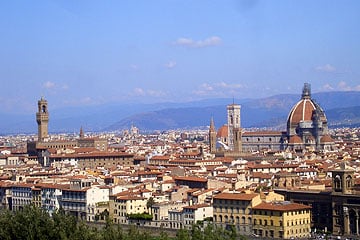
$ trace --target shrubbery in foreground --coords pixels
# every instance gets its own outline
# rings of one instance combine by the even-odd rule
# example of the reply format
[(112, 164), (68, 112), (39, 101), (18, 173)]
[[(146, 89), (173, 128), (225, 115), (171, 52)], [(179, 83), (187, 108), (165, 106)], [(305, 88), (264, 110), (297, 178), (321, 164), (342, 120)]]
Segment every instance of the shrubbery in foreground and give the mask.
[(23, 210), (12, 212), (8, 210), (4, 210), (0, 211), (0, 239), (5, 240), (45, 240), (49, 239), (56, 240), (226, 240), (245, 239), (237, 235), (234, 229), (227, 230), (217, 227), (212, 224), (208, 224), (204, 228), (199, 225), (194, 225), (191, 230), (180, 229), (176, 233), (176, 237), (169, 237), (168, 234), (160, 229), (158, 236), (152, 236), (142, 229), (135, 226), (130, 226), (126, 231), (119, 225), (112, 223), (108, 220), (104, 226), (99, 228), (86, 224), (85, 222), (79, 221), (74, 217), (66, 214), (61, 210), (57, 211), (51, 217), (45, 210), (31, 206), (25, 206)]

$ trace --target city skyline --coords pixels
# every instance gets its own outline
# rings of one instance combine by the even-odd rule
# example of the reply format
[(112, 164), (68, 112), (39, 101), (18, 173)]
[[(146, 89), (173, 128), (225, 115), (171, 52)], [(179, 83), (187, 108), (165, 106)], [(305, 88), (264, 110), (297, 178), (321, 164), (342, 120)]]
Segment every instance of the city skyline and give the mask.
[(360, 90), (359, 77), (360, 48), (357, 43), (360, 39), (360, 32), (357, 27), (360, 17), (357, 12), (360, 6), (359, 1), (243, 1), (109, 1), (105, 2), (87, 1), (38, 1), (34, 2), (14, 1), (3, 3), (0, 9), (1, 53), (0, 79), (3, 87), (0, 104), (2, 113), (34, 113), (34, 102), (44, 95), (54, 108), (70, 106), (95, 105), (113, 102), (141, 102), (188, 101), (220, 97), (251, 98), (264, 97), (282, 93), (297, 93), (304, 82), (310, 82), (313, 92)]

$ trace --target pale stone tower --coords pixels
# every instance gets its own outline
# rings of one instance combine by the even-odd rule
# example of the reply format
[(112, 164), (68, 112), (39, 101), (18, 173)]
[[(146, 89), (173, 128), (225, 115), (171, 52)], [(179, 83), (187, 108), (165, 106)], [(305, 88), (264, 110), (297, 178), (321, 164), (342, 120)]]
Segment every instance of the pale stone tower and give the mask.
[(210, 149), (210, 153), (216, 153), (216, 147), (217, 135), (216, 137), (217, 133), (215, 127), (213, 118), (211, 118), (209, 132), (209, 141)]
[(346, 165), (346, 162), (342, 162), (339, 167), (331, 171), (332, 173), (332, 183), (333, 193), (350, 194), (351, 194), (353, 189), (352, 189), (354, 185), (354, 174), (355, 170), (352, 168)]
[(38, 111), (36, 114), (36, 119), (38, 126), (38, 141), (41, 142), (45, 140), (48, 136), (48, 123), (49, 119), (48, 106), (47, 101), (42, 97), (38, 102)]
[(227, 106), (227, 110), (228, 130), (228, 145), (230, 149), (237, 152), (241, 151), (241, 130), (240, 105), (234, 103)]

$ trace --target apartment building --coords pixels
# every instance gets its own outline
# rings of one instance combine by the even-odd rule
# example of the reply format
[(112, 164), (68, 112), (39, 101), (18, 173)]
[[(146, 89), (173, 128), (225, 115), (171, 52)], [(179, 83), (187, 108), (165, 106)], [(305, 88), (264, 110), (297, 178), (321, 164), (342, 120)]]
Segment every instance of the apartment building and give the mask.
[(183, 207), (183, 213), (182, 211), (183, 219), (183, 223), (185, 228), (191, 229), (193, 224), (195, 224), (199, 221), (203, 221), (203, 220), (212, 218), (213, 216), (213, 207), (207, 204), (195, 204), (197, 205), (192, 205)]
[(122, 193), (116, 195), (110, 196), (109, 209), (110, 207), (110, 215), (113, 219), (114, 224), (115, 223), (128, 223), (128, 215), (131, 214), (143, 213), (148, 212), (147, 205), (147, 199), (133, 193), (126, 192), (122, 192)]
[(61, 207), (66, 211), (80, 219), (88, 221), (95, 221), (95, 216), (98, 212), (97, 209), (98, 203), (109, 202), (109, 188), (93, 184), (91, 179), (81, 178), (70, 180), (70, 186), (62, 188)]
[(252, 208), (262, 202), (261, 201), (260, 194), (250, 193), (234, 193), (224, 192), (218, 194), (213, 197), (213, 219), (215, 224), (218, 224), (224, 227), (227, 227), (231, 225), (235, 226), (237, 230), (240, 234), (252, 234)]
[(309, 238), (311, 229), (310, 225), (311, 221), (310, 211), (311, 207), (301, 204), (288, 202), (286, 201), (279, 202), (263, 202), (253, 208), (253, 233), (261, 237), (270, 238), (290, 239), (297, 238)]
[(10, 202), (9, 203), (9, 208), (12, 210), (18, 210), (22, 209), (25, 205), (30, 205), (33, 201), (33, 194), (32, 187), (33, 189), (33, 184), (21, 183), (18, 183), (11, 185), (11, 195), (12, 197)]

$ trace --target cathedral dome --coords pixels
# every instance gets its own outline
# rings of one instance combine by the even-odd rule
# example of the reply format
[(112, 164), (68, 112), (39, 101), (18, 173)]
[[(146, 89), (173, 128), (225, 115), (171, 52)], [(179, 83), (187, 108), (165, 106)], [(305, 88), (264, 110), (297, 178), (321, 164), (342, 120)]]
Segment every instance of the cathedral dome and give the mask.
[(287, 122), (288, 134), (291, 136), (298, 133), (295, 131), (299, 128), (313, 128), (315, 123), (322, 123), (327, 124), (327, 120), (324, 112), (320, 106), (312, 98), (311, 100), (310, 86), (309, 84), (305, 84), (303, 89), (302, 98), (294, 105), (289, 114)]
[(301, 138), (299, 136), (295, 135), (293, 137), (292, 135), (289, 139), (289, 144), (302, 144), (303, 142)]
[(222, 128), (221, 126), (217, 132), (217, 138), (227, 138), (228, 136), (228, 127), (227, 125), (223, 125)]
[(333, 143), (334, 141), (329, 135), (325, 135), (321, 137), (320, 142), (323, 143)]
[(304, 121), (311, 121), (312, 119), (312, 115), (314, 110), (316, 110), (316, 107), (313, 101), (310, 99), (304, 98), (306, 99), (302, 99), (294, 106), (290, 112), (288, 119), (288, 123), (293, 124), (297, 124)]

